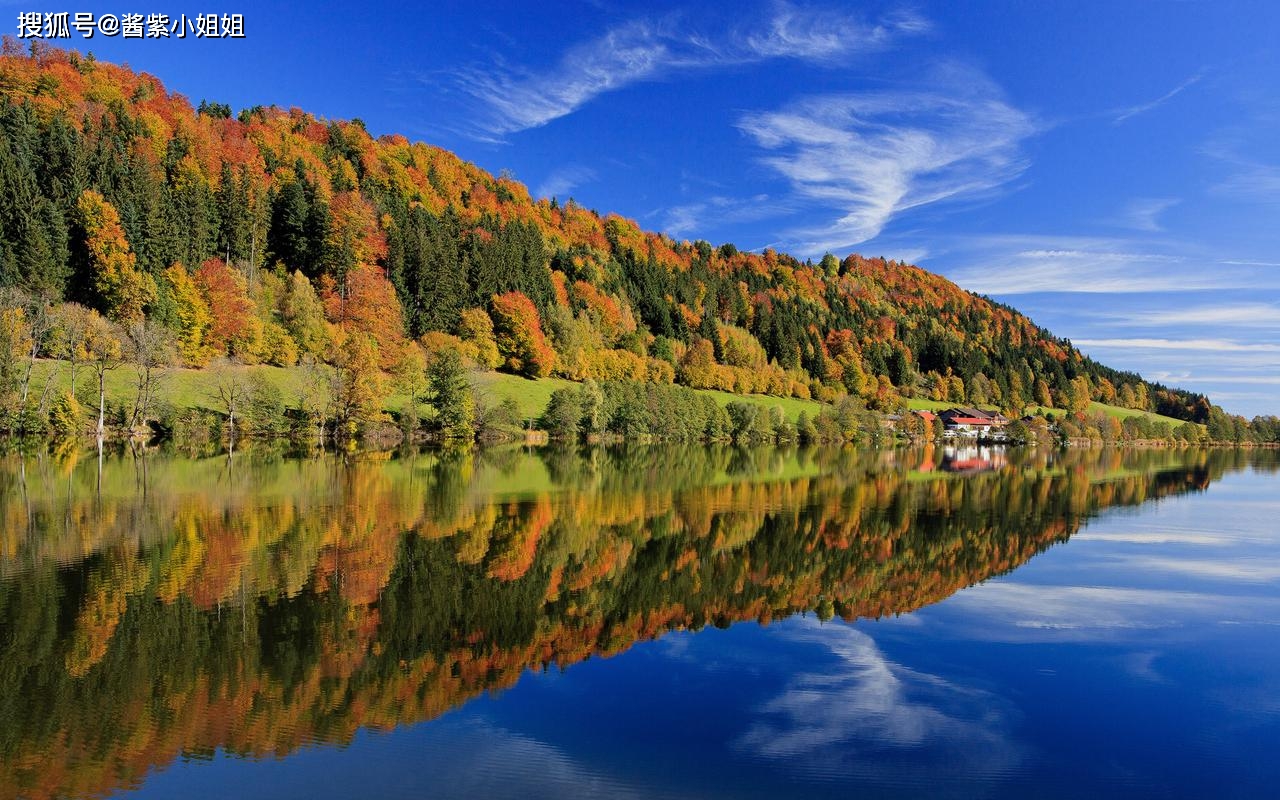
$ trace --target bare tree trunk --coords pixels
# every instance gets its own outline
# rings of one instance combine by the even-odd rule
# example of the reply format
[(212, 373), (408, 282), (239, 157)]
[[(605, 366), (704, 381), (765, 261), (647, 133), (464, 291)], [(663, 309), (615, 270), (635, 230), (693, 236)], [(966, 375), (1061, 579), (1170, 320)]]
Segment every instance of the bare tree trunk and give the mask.
[(147, 381), (147, 373), (150, 371), (145, 366), (139, 368), (137, 389), (136, 389), (134, 406), (130, 416), (129, 427), (131, 433), (137, 429), (139, 419), (144, 402), (144, 394)]
[(73, 358), (68, 361), (69, 367), (69, 390), (73, 395), (76, 390), (76, 384), (78, 368), (78, 362)]
[(38, 340), (33, 336), (33, 344), (30, 352), (27, 366), (22, 383), (22, 389), (21, 398), (22, 406), (25, 407), (28, 400), (30, 383), (38, 349)]
[(150, 364), (139, 365), (139, 375), (134, 406), (130, 422), (130, 432), (137, 432), (144, 421), (151, 407), (155, 386), (163, 374)]
[(28, 362), (22, 384), (21, 398), (23, 407), (28, 403), (31, 381), (35, 363), (40, 349), (41, 343), (50, 326), (50, 309), (42, 300), (38, 300), (39, 305), (33, 308), (31, 314), (30, 330), (32, 342), (28, 357)]
[(97, 434), (99, 441), (99, 447), (101, 447), (101, 441), (104, 435), (105, 421), (105, 371), (99, 370), (99, 391), (100, 395), (99, 410), (99, 414), (97, 426)]
[[(38, 409), (42, 415), (47, 407), (47, 398), (49, 391), (58, 375), (60, 374), (63, 362), (58, 360), (54, 368), (47, 377), (41, 392), (40, 400), (38, 405)], [(74, 391), (74, 385), (72, 385), (72, 391)]]

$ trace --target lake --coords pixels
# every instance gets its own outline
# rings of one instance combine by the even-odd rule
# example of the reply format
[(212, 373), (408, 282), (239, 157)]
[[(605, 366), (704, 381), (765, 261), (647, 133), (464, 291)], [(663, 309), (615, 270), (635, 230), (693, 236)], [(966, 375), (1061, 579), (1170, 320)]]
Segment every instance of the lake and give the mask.
[(1280, 459), (1275, 451), (918, 449), (876, 451), (649, 447), (289, 456), (264, 449), (201, 457), (166, 452), (52, 453), (0, 457), (0, 798), (633, 797), (1254, 797), (1274, 795), (1280, 772)]

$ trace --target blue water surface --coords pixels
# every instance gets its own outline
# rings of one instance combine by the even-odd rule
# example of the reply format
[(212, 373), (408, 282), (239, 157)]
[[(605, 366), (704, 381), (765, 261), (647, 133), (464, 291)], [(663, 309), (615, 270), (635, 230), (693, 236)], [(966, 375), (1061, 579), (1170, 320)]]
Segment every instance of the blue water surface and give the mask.
[(206, 759), (185, 758), (154, 773), (135, 793), (137, 797), (855, 797), (1275, 797), (1280, 772), (1280, 530), (1280, 476), (1245, 470), (1228, 475), (1206, 490), (1103, 513), (1067, 542), (1056, 545), (1017, 569), (911, 613), (886, 619), (820, 622), (811, 612), (763, 625), (753, 622), (670, 633), (614, 656), (526, 674), (509, 690), (478, 698), (434, 720), (385, 732), (362, 731), (345, 747), (314, 745), (281, 759), (248, 760), (219, 752)]

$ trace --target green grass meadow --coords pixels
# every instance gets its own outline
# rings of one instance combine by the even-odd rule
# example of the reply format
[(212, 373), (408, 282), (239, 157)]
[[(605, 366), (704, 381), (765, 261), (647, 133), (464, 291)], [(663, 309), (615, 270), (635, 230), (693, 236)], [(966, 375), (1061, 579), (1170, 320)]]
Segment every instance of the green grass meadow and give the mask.
[[(1103, 414), (1122, 420), (1129, 417), (1144, 416), (1153, 420), (1166, 422), (1175, 428), (1184, 424), (1185, 421), (1151, 412), (1125, 408), (1092, 401), (1087, 413), (1088, 416)], [(935, 412), (966, 404), (937, 401), (921, 398), (911, 398), (906, 401), (910, 410), (925, 410)], [(1070, 413), (1064, 409), (1040, 406), (1027, 406), (1026, 414), (1053, 414), (1057, 419), (1066, 416)], [(994, 410), (993, 406), (987, 405), (980, 408)]]
[[(533, 380), (510, 374), (494, 372), (473, 372), (473, 383), (479, 391), (486, 393), (499, 402), (509, 398), (515, 401), (523, 417), (534, 418), (540, 416), (549, 402), (552, 393), (558, 389), (578, 386), (575, 382), (553, 378)], [(802, 410), (814, 417), (823, 406), (815, 401), (758, 395), (741, 395), (711, 390), (696, 390), (700, 394), (710, 396), (722, 407), (733, 401), (749, 402), (768, 407), (779, 406), (790, 421), (795, 422)]]
[[(511, 398), (524, 419), (537, 419), (547, 406), (554, 390), (579, 385), (569, 380), (550, 378), (534, 380), (515, 375), (495, 372), (473, 372), (470, 377), (475, 390), (496, 404)], [(156, 398), (179, 409), (218, 410), (217, 388), (219, 369), (175, 369), (165, 370), (160, 382)], [(284, 368), (265, 365), (231, 365), (225, 369), (263, 376), (281, 390), (286, 405), (294, 405), (305, 392), (310, 379), (305, 367)], [(740, 395), (714, 390), (696, 390), (711, 397), (722, 407), (733, 401), (754, 403), (766, 407), (780, 406), (789, 420), (795, 422), (802, 411), (814, 417), (823, 406), (817, 401), (757, 395)], [(33, 371), (31, 392), (38, 397), (50, 380), (48, 395), (51, 400), (69, 389), (70, 369), (66, 362), (39, 360)], [(130, 405), (135, 395), (137, 372), (131, 365), (122, 365), (106, 374), (107, 403), (114, 405)], [(1090, 405), (1090, 413), (1100, 412), (1121, 419), (1142, 415), (1179, 427), (1184, 421), (1147, 412), (1096, 403)], [(96, 406), (96, 376), (90, 367), (82, 365), (77, 372), (78, 398)], [(940, 411), (958, 404), (911, 397), (907, 402), (908, 409)], [(393, 392), (385, 403), (388, 411), (399, 411), (407, 401), (403, 395)], [(1060, 417), (1067, 414), (1063, 409), (1028, 407), (1028, 413), (1048, 412)]]

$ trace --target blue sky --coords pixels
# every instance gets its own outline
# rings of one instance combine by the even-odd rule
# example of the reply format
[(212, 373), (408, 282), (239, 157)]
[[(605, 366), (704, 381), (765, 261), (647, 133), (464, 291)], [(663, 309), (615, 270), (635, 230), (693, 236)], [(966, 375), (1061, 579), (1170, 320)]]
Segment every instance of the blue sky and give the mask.
[(1280, 140), (1280, 5), (1266, 2), (664, 3), (454, 3), (435, 8), (406, 3), (214, 6), (76, 6), (0, 0), (13, 18), (22, 10), (168, 13), (243, 12), (247, 38), (233, 41), (71, 40), (71, 46), (157, 74), (175, 91), (240, 107), (276, 102), (335, 118), (361, 117), (374, 133), (397, 133), (439, 144), (492, 171), (509, 170), (534, 191), (628, 216), (681, 238), (732, 241), (745, 250), (773, 246), (801, 256), (856, 252), (912, 261), (1016, 307), (1105, 363), (1209, 395), (1228, 410), (1249, 415), (1280, 412)]

